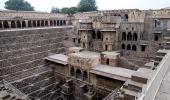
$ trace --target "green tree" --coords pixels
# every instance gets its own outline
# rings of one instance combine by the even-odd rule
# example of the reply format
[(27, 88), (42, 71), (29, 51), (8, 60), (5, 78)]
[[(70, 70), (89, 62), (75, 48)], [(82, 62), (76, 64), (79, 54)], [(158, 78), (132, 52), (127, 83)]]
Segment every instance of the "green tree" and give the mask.
[(5, 8), (11, 10), (24, 11), (34, 11), (34, 7), (30, 6), (32, 5), (26, 1), (22, 0), (10, 0), (6, 2), (5, 3)]
[(69, 14), (69, 8), (67, 7), (65, 7), (61, 9), (61, 13)]
[(60, 9), (57, 7), (52, 7), (51, 12), (52, 13), (60, 13)]
[(78, 11), (81, 12), (95, 11), (97, 10), (96, 1), (94, 0), (81, 0), (78, 5)]
[(73, 14), (77, 12), (77, 7), (73, 7), (67, 8), (69, 7), (65, 7), (61, 9), (61, 13), (69, 14)]
[(75, 14), (77, 11), (78, 10), (77, 7), (70, 7), (69, 10), (69, 14)]

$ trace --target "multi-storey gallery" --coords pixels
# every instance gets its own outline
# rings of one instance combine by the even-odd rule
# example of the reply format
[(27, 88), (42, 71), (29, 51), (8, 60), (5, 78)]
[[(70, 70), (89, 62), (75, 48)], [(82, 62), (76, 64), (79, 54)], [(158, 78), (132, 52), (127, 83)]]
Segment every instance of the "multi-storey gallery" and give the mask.
[(0, 81), (1, 79), (0, 88), (0, 99), (5, 100), (168, 100), (170, 92), (168, 83), (170, 84), (169, 78), (170, 52), (170, 9), (164, 8), (165, 9), (151, 10), (128, 9), (118, 10), (97, 11), (91, 12), (77, 13), (73, 15), (61, 14), (56, 14), (41, 12), (19, 11), (0, 11)]

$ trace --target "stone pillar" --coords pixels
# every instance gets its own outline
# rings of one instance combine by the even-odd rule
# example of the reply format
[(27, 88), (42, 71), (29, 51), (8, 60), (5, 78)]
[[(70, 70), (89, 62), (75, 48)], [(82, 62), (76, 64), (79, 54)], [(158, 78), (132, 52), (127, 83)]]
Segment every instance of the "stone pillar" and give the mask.
[(84, 96), (84, 100), (93, 100), (94, 96), (93, 85), (89, 85), (91, 86), (88, 86), (88, 92), (84, 94), (85, 98)]
[(7, 21), (8, 23), (9, 28), (11, 28), (11, 21)]
[(21, 25), (21, 28), (23, 28), (22, 25), (23, 27), (22, 23), (23, 24), (22, 22), (23, 20), (20, 21)]
[(48, 21), (48, 26), (50, 26), (50, 20), (46, 20)]
[(28, 20), (25, 20), (26, 26), (27, 29), (28, 27)]
[(31, 19), (31, 27), (33, 27), (33, 21)]
[(2, 29), (4, 29), (3, 20), (2, 22)]
[(82, 100), (86, 100), (85, 99), (84, 96), (85, 98), (84, 94), (86, 91), (85, 90), (87, 86), (86, 84), (82, 84), (80, 87), (80, 98), (81, 96)]
[(72, 91), (72, 80), (67, 80), (67, 82), (65, 84), (61, 86), (62, 90), (61, 91), (62, 95), (62, 99), (65, 100), (73, 100)]

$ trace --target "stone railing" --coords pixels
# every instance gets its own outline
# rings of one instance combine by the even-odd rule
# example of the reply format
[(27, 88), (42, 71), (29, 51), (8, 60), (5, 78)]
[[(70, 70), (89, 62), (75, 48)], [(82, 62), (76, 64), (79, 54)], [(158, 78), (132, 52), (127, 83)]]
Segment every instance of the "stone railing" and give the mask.
[(5, 80), (3, 80), (4, 85), (10, 89), (15, 93), (21, 98), (25, 100), (31, 100), (27, 95), (23, 93), (12, 85), (8, 82)]
[(121, 92), (120, 88), (116, 88), (116, 89), (112, 91), (109, 95), (104, 98), (103, 100), (114, 100), (115, 97), (118, 97), (119, 93), (121, 93)]
[(150, 81), (147, 85), (145, 91), (141, 93), (138, 95), (138, 99), (136, 100), (154, 100), (157, 93), (164, 77), (166, 73), (166, 72), (168, 69), (170, 65), (169, 60), (170, 62), (170, 51), (167, 52), (169, 53), (167, 53), (159, 64), (156, 71), (155, 71), (153, 76)]

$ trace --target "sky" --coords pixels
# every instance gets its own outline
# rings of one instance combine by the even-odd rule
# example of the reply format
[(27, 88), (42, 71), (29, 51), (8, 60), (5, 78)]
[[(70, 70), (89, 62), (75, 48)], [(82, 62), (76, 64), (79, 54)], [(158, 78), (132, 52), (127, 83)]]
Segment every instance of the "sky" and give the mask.
[[(96, 0), (97, 5), (99, 10), (105, 10), (122, 9), (142, 9), (140, 10), (147, 9), (158, 9), (168, 7), (170, 7), (170, 0)], [(60, 8), (67, 7), (77, 6), (77, 5), (79, 2), (79, 0), (25, 0), (27, 1), (34, 7), (36, 11), (41, 11), (50, 12), (52, 7), (56, 7)], [(4, 9), (4, 3), (8, 0), (0, 0), (0, 9)]]

